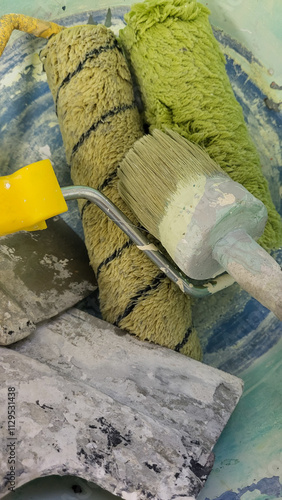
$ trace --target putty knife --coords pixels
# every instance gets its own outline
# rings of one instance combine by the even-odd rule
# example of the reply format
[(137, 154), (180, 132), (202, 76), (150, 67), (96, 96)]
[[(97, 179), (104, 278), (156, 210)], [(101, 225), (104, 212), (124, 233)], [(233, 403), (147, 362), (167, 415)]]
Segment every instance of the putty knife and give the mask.
[(94, 274), (89, 264), (88, 256), (83, 242), (71, 228), (59, 216), (48, 220), (48, 228), (43, 231), (14, 233), (0, 238), (0, 345), (7, 345), (26, 337), (35, 329), (35, 325), (54, 316), (79, 302), (97, 288)]

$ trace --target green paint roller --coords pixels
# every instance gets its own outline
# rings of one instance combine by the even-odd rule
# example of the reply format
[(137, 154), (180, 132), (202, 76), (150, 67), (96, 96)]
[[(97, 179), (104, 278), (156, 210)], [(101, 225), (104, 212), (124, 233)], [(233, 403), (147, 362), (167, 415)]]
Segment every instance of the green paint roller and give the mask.
[(225, 60), (208, 20), (209, 10), (203, 5), (195, 0), (147, 0), (142, 3), (133, 5), (125, 18), (127, 25), (120, 33), (120, 40), (140, 91), (144, 107), (144, 117), (151, 129), (171, 129), (193, 142), (201, 145), (215, 162), (235, 181), (240, 183), (266, 206), (268, 213), (268, 220), (263, 234), (259, 241), (266, 250), (277, 248), (282, 244), (282, 228), (280, 216), (276, 211), (272, 202), (267, 182), (262, 173), (259, 156), (251, 139), (245, 123), (242, 110), (235, 98), (225, 68)]
[(159, 130), (154, 130), (151, 135), (145, 136), (136, 142), (120, 164), (119, 174), (121, 195), (147, 229), (159, 240), (182, 271), (190, 277), (198, 280), (210, 278), (226, 270), (241, 286), (282, 320), (282, 273), (279, 265), (255, 240), (262, 235), (267, 219), (267, 211), (263, 203), (257, 199), (241, 185), (233, 180), (198, 146), (172, 131), (165, 133)]

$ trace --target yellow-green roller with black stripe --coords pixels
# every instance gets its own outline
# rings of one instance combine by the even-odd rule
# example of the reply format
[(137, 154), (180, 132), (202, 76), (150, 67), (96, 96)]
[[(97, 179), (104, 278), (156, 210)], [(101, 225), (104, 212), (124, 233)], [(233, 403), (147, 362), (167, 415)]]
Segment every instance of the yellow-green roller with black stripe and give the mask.
[[(77, 185), (87, 185), (100, 191), (107, 196), (137, 225), (137, 221), (120, 197), (117, 187), (117, 167), (127, 151), (143, 133), (142, 125), (134, 99), (131, 77), (124, 58), (113, 33), (103, 25), (85, 25), (65, 29), (51, 38), (41, 55), (50, 88), (53, 95), (68, 162), (71, 167), (72, 181)], [(90, 261), (98, 279), (100, 307), (104, 319), (139, 337), (163, 345), (197, 359), (201, 359), (201, 350), (197, 335), (192, 325), (190, 299), (158, 269), (98, 207), (85, 201), (79, 201), (81, 214)]]

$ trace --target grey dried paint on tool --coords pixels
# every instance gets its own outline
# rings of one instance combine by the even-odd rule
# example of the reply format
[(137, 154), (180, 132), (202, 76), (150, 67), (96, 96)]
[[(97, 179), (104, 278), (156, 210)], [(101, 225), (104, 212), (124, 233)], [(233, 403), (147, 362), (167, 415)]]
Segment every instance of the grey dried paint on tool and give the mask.
[(47, 220), (48, 228), (42, 231), (32, 232), (22, 232), (5, 236), (0, 238), (0, 345), (7, 345), (22, 339), (34, 331), (36, 324), (52, 317), (72, 306), (91, 293), (97, 287), (93, 272), (89, 265), (89, 259), (83, 242), (76, 234), (61, 218)]
[[(28, 338), (17, 343), (10, 349), (0, 348), (0, 417), (2, 422), (6, 415), (7, 386), (12, 384), (16, 389), (16, 403), (19, 426), (17, 432), (18, 487), (34, 478), (52, 474), (80, 476), (125, 499), (137, 500), (150, 498), (158, 500), (185, 499), (196, 496), (202, 487), (212, 466), (211, 452), (238, 401), (242, 391), (242, 382), (237, 378), (165, 348), (142, 342), (105, 322), (75, 308), (42, 326)], [(6, 470), (6, 453), (2, 447), (0, 451), (0, 470)], [(0, 488), (2, 498), (5, 491), (4, 474)], [(6, 429), (2, 428), (1, 437), (5, 438)]]

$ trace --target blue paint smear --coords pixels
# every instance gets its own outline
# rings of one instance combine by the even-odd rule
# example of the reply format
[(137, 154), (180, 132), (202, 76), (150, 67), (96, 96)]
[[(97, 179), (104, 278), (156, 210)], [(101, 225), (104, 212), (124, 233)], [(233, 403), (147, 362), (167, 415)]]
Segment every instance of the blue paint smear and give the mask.
[(248, 346), (243, 350), (238, 350), (239, 352), (235, 349), (231, 358), (224, 362), (219, 362), (217, 367), (219, 369), (232, 374), (240, 376), (240, 371), (246, 369), (251, 366), (253, 362), (267, 352), (278, 343), (281, 337), (281, 325), (278, 320), (262, 329), (252, 339), (248, 339)]
[(227, 491), (220, 495), (212, 499), (207, 497), (206, 496), (205, 500), (240, 500), (245, 493), (250, 492), (257, 490), (263, 495), (267, 495), (273, 498), (281, 498), (282, 492), (282, 485), (279, 480), (279, 476), (274, 476), (271, 478), (264, 478), (255, 483), (238, 490), (238, 494), (232, 491)]
[[(54, 103), (51, 95), (50, 97), (50, 91), (47, 84), (40, 85), (36, 94), (32, 92), (26, 92), (23, 100), (22, 96), (13, 98), (13, 100), (9, 99), (8, 93), (3, 92), (2, 98), (6, 94), (6, 106), (2, 108), (2, 112), (0, 112), (0, 119), (2, 123), (8, 123), (16, 119), (20, 130), (21, 126), (25, 130), (35, 127), (36, 121), (44, 111), (50, 108), (50, 105)], [(47, 100), (42, 99), (40, 104), (36, 101), (42, 98), (45, 94), (49, 95)]]
[(245, 47), (239, 42), (233, 38), (231, 37), (223, 31), (217, 28), (213, 28), (213, 33), (218, 42), (224, 46), (232, 47), (234, 50), (250, 63), (255, 62), (261, 66), (261, 64), (259, 60), (255, 58), (251, 51)]
[[(269, 311), (256, 301), (250, 297), (245, 306), (237, 307), (240, 299), (243, 303), (243, 291), (241, 298), (237, 295), (230, 299), (230, 311), (226, 310), (213, 327), (206, 330), (201, 336), (205, 343), (204, 352), (204, 360), (209, 363), (210, 359), (209, 355), (219, 353), (217, 361), (213, 358), (213, 365), (230, 373), (235, 374), (248, 367), (257, 357), (261, 356), (281, 339), (281, 323), (273, 321), (264, 328), (261, 322), (269, 316)], [(269, 109), (265, 103), (265, 95), (249, 78), (239, 65), (231, 57), (226, 57), (226, 70), (236, 98), (243, 110), (244, 117), (247, 124), (249, 120), (254, 118), (251, 112), (251, 105), (255, 100), (257, 103), (257, 118), (266, 128), (273, 129), (282, 136), (282, 113)], [(250, 57), (244, 53), (244, 50), (238, 50), (238, 43), (225, 34), (224, 39), (224, 45), (231, 47), (242, 55), (250, 62)], [(282, 214), (282, 201), (276, 186), (269, 186), (276, 191), (276, 209)], [(220, 352), (233, 347), (232, 352), (227, 360), (220, 361)], [(277, 171), (282, 185), (282, 165), (273, 165)], [(236, 91), (238, 87), (244, 94), (244, 101)], [(257, 331), (256, 339), (249, 338), (256, 329)], [(223, 43), (222, 36), (215, 33), (219, 41)], [(247, 339), (244, 343), (240, 348), (240, 341)], [(206, 301), (208, 308), (210, 302)], [(249, 295), (245, 294), (246, 300)], [(220, 304), (220, 294), (218, 300)]]
[[(262, 495), (266, 495), (270, 498), (280, 498), (282, 493), (282, 486), (281, 482), (282, 472), (282, 386), (280, 382), (282, 378), (282, 364), (281, 360), (282, 348), (282, 338), (279, 343), (262, 356), (255, 360), (249, 368), (238, 374), (244, 381), (245, 385), (243, 395), (214, 449), (215, 457), (214, 467), (209, 477), (205, 487), (200, 494), (198, 500), (241, 499), (245, 493), (258, 490), (257, 499)], [(220, 494), (208, 494), (219, 490)]]
[[(261, 104), (258, 108), (259, 115), (262, 115), (263, 121), (273, 128), (273, 126), (276, 130), (282, 127), (282, 112), (277, 112), (268, 108), (263, 100), (267, 97), (249, 78), (249, 77), (242, 69), (234, 60), (227, 56), (226, 59), (226, 69), (231, 85), (234, 81), (244, 92), (244, 96), (248, 98), (248, 102), (253, 102), (251, 101), (257, 100), (261, 102)], [(235, 91), (236, 98), (242, 107), (244, 113), (244, 117), (246, 121), (250, 112), (250, 108), (246, 105), (245, 101), (242, 101)]]
[[(258, 309), (256, 299), (250, 298), (245, 307), (244, 310), (238, 313), (216, 325), (214, 335), (210, 337), (207, 345), (205, 349), (206, 353), (216, 352), (220, 349), (224, 349), (228, 346), (236, 344), (241, 339), (246, 336), (260, 325), (263, 320), (269, 314), (269, 310), (262, 306)], [(229, 335), (225, 335), (227, 331)]]

